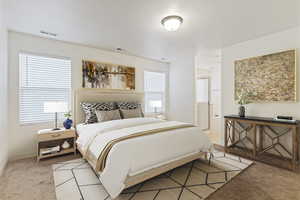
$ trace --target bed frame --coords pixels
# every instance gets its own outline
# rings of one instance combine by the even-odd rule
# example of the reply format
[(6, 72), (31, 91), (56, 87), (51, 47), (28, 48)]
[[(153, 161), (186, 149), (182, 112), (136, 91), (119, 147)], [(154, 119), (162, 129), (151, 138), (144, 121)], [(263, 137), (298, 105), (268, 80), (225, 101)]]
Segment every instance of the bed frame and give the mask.
[[(144, 109), (144, 93), (133, 91), (119, 90), (97, 89), (92, 88), (92, 89), (81, 88), (74, 91), (74, 106), (73, 110), (74, 114), (74, 120), (75, 124), (84, 122), (85, 117), (80, 105), (81, 102), (106, 102), (115, 101), (113, 102), (122, 101), (132, 101), (141, 103), (141, 104)], [(207, 159), (207, 154), (204, 152), (199, 152), (177, 160), (170, 162), (167, 164), (163, 165), (133, 176), (128, 176), (125, 182), (126, 189), (127, 188), (137, 184), (154, 177), (173, 169), (197, 159), (202, 158)], [(96, 158), (86, 158), (90, 165), (95, 169), (96, 163)], [(82, 155), (82, 150), (78, 146), (77, 148)]]

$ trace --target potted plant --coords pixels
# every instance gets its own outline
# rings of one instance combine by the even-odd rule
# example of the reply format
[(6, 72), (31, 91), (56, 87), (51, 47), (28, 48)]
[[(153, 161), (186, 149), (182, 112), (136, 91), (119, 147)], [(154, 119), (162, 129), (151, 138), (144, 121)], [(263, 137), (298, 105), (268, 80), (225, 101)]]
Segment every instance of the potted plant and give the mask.
[(66, 113), (65, 112), (64, 117), (66, 117), (66, 119), (63, 123), (63, 124), (66, 129), (70, 129), (72, 127), (73, 121), (70, 119), (72, 115), (71, 116), (71, 111), (70, 111)]
[(238, 96), (238, 104), (240, 105), (239, 108), (239, 116), (241, 117), (245, 117), (245, 106), (243, 105), (249, 104), (252, 102), (249, 99), (249, 98), (251, 95), (249, 92), (242, 90), (240, 94)]

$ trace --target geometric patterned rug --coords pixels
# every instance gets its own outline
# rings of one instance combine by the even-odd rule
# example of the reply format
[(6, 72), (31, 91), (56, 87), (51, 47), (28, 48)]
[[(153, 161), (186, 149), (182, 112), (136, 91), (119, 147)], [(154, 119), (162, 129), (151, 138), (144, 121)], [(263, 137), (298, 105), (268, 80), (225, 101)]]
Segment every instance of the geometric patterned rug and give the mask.
[[(124, 190), (117, 200), (196, 200), (205, 199), (210, 195), (244, 170), (248, 168), (253, 162), (243, 158), (221, 152), (215, 152), (210, 155), (209, 161), (199, 159), (153, 178), (132, 187)], [(87, 162), (83, 158), (65, 162), (52, 165), (56, 192), (57, 200), (111, 200), (111, 199), (95, 173)]]

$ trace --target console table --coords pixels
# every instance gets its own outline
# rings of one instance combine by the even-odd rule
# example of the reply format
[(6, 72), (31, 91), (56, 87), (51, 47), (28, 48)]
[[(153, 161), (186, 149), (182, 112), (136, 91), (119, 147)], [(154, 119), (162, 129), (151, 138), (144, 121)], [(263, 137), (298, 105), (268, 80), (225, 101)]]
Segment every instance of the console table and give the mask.
[(229, 153), (237, 154), (274, 165), (292, 170), (296, 170), (299, 159), (299, 137), (300, 121), (281, 121), (270, 118), (246, 116), (247, 117), (241, 117), (237, 115), (224, 116), (225, 120), (225, 134), (224, 138), (225, 140), (225, 151)]

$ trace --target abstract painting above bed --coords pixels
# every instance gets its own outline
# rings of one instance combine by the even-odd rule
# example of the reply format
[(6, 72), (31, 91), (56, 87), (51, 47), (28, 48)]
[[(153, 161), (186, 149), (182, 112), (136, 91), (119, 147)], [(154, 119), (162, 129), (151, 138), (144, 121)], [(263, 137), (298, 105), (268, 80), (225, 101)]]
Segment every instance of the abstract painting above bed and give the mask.
[(101, 63), (99, 62), (85, 61), (83, 59), (82, 64), (83, 75), (82, 88), (97, 88), (114, 89), (131, 90), (135, 90), (135, 68), (133, 67), (126, 66), (115, 64)]

